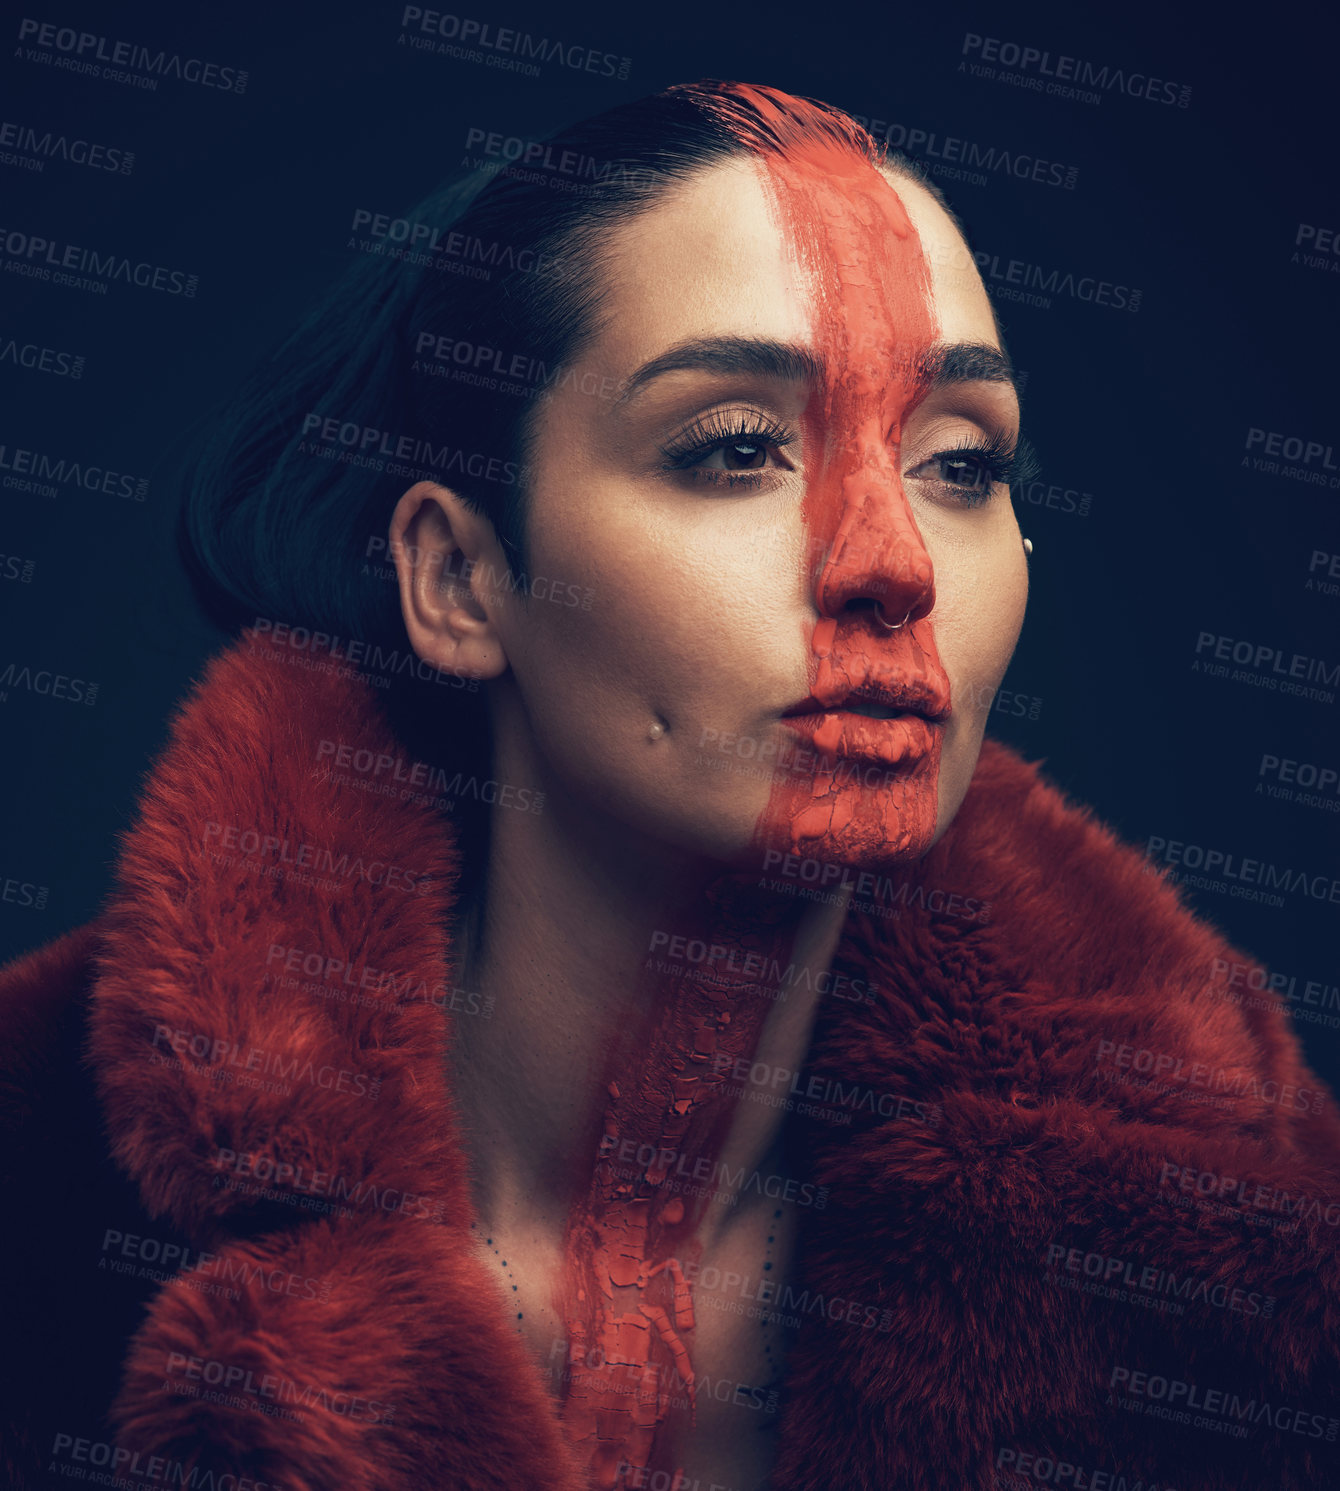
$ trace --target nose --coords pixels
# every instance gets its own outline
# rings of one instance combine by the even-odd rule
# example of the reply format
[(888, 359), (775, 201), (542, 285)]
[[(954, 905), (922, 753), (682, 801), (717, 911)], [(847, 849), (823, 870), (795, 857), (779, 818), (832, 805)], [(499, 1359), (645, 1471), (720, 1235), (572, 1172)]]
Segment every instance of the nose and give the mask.
[(879, 456), (842, 475), (837, 527), (816, 585), (816, 601), (821, 614), (836, 621), (868, 612), (879, 631), (897, 631), (911, 625), (931, 612), (936, 601), (932, 560), (916, 526), (892, 452), (885, 447)]

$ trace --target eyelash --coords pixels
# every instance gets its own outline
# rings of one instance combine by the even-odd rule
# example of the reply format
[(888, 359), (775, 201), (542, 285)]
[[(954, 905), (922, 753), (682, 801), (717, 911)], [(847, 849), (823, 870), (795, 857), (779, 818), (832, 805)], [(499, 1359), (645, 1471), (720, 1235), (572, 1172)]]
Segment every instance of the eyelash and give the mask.
[(966, 443), (955, 448), (934, 453), (922, 465), (968, 459), (976, 460), (987, 480), (978, 486), (967, 486), (941, 479), (939, 484), (955, 494), (955, 499), (968, 507), (979, 507), (989, 499), (996, 484), (1014, 485), (1032, 480), (1037, 474), (1037, 461), (1031, 445), (1023, 438), (1014, 444), (1002, 434), (998, 433), (983, 441)]
[[(732, 411), (728, 413), (713, 413), (694, 423), (663, 448), (664, 470), (689, 474), (696, 480), (734, 489), (758, 487), (767, 474), (767, 467), (736, 472), (699, 469), (699, 463), (732, 444), (752, 444), (780, 450), (793, 443), (796, 435), (786, 424), (755, 412)], [(999, 432), (989, 438), (933, 453), (922, 465), (965, 459), (976, 459), (989, 481), (974, 488), (943, 480), (939, 483), (954, 494), (956, 500), (971, 508), (987, 502), (996, 484), (1011, 485), (1032, 480), (1037, 473), (1037, 461), (1030, 443), (1022, 439), (1015, 443)]]
[(756, 412), (736, 411), (711, 413), (694, 423), (663, 448), (666, 470), (691, 474), (694, 479), (732, 488), (758, 486), (768, 473), (767, 468), (734, 472), (697, 469), (698, 463), (732, 444), (762, 445), (776, 452), (795, 442), (795, 432), (782, 422)]

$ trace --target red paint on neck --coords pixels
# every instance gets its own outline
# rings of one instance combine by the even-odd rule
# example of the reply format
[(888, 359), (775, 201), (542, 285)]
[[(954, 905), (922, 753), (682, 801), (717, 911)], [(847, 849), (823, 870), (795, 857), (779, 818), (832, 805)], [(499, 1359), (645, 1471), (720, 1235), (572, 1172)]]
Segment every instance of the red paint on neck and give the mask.
[(646, 1021), (606, 1061), (608, 1099), (590, 1189), (570, 1214), (560, 1295), (556, 1303), (569, 1339), (564, 1422), (569, 1437), (586, 1458), (594, 1488), (623, 1487), (632, 1473), (677, 1469), (657, 1436), (669, 1420), (678, 1434), (694, 1423), (693, 1300), (682, 1269), (701, 1255), (695, 1235), (715, 1186), (666, 1182), (671, 1173), (703, 1174), (703, 1162), (718, 1158), (735, 1109), (735, 1069), (754, 1054), (773, 991), (759, 971), (790, 962), (793, 941), (784, 906), (761, 904), (754, 887), (742, 896), (730, 877), (715, 884), (691, 935), (711, 949), (708, 960), (669, 974), (652, 967), (645, 980)]
[[(700, 97), (740, 144), (760, 160), (779, 223), (807, 287), (813, 348), (830, 372), (805, 413), (807, 560), (821, 617), (811, 637), (810, 678), (815, 692), (919, 680), (947, 704), (948, 689), (927, 616), (933, 600), (932, 568), (902, 489), (897, 453), (903, 422), (921, 394), (916, 359), (937, 337), (921, 245), (893, 188), (864, 155), (859, 127), (773, 90), (740, 85)], [(703, 922), (722, 953), (715, 977), (649, 975), (646, 990), (647, 1025), (609, 1056), (601, 1148), (588, 1189), (570, 1215), (558, 1307), (570, 1342), (564, 1423), (600, 1488), (626, 1487), (630, 1473), (674, 1467), (667, 1445), (691, 1422), (694, 1386), (692, 1293), (678, 1269), (699, 1252), (695, 1237), (706, 1202), (664, 1192), (664, 1165), (656, 1162), (631, 1175), (618, 1158), (632, 1148), (714, 1161), (720, 1153), (735, 1103), (721, 1088), (732, 1065), (753, 1056), (769, 1006), (768, 990), (732, 969), (751, 966), (742, 953), (789, 959), (790, 933), (761, 916), (755, 895), (737, 901), (725, 881)], [(915, 766), (870, 767), (859, 719), (854, 725), (824, 725), (813, 738), (827, 764), (812, 778), (779, 773), (755, 836), (761, 845), (852, 864), (924, 850), (935, 828), (940, 730), (908, 727), (908, 740), (921, 750)], [(917, 619), (896, 633), (881, 632), (867, 603), (876, 598), (895, 622), (912, 612)]]

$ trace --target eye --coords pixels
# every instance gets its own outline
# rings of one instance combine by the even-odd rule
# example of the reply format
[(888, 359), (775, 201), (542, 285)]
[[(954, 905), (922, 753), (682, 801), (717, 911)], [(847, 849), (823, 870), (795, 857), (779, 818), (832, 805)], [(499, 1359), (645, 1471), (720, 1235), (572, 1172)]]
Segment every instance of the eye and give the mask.
[(923, 465), (938, 469), (938, 479), (947, 484), (969, 492), (981, 493), (987, 491), (998, 479), (997, 468), (980, 453), (968, 450), (940, 453)]
[(998, 433), (985, 441), (938, 452), (906, 473), (907, 479), (931, 483), (946, 492), (950, 500), (966, 507), (982, 506), (991, 499), (997, 486), (1028, 479), (1033, 469), (1032, 453), (1025, 442), (1015, 442)]
[(780, 422), (754, 410), (716, 411), (695, 421), (664, 447), (665, 470), (684, 474), (696, 481), (732, 487), (760, 485), (768, 470), (785, 471), (795, 470), (782, 454), (783, 448), (795, 439), (793, 432)]
[(740, 439), (718, 446), (700, 463), (699, 469), (718, 469), (733, 471), (760, 469), (766, 466), (769, 453), (773, 448), (763, 441), (755, 439)]

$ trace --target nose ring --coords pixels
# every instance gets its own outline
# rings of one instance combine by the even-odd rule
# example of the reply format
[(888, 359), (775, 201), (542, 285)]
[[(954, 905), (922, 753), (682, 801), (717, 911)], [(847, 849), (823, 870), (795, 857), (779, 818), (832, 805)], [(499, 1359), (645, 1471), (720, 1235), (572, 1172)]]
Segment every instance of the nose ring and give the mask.
[(889, 632), (894, 632), (900, 630), (907, 625), (913, 610), (915, 606), (909, 608), (902, 621), (895, 624), (889, 623), (885, 618), (882, 603), (876, 601), (875, 606), (875, 614), (881, 628)]

